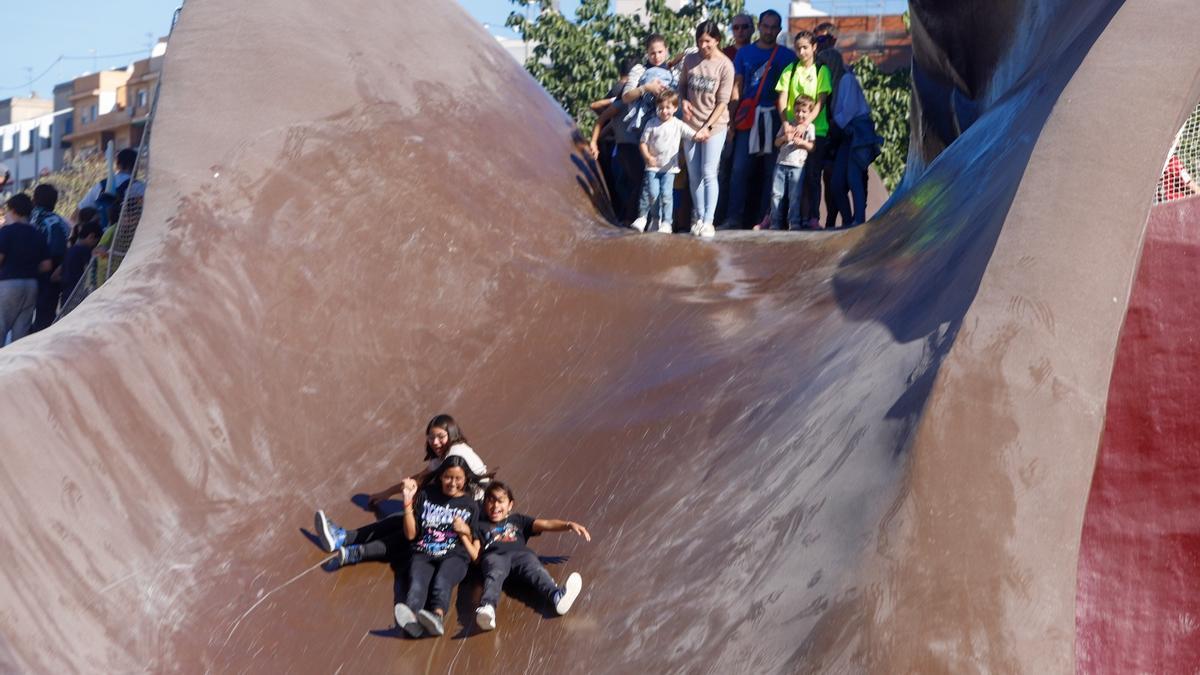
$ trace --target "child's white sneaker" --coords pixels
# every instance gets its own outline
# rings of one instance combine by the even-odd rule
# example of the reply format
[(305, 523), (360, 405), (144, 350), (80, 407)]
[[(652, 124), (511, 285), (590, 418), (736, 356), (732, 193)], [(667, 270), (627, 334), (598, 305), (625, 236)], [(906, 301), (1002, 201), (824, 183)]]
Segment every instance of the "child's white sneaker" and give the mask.
[(398, 627), (411, 637), (416, 638), (421, 637), (424, 633), (424, 629), (418, 621), (416, 616), (406, 604), (402, 603), (397, 603), (394, 608), (394, 616)]
[(715, 226), (711, 223), (701, 223), (699, 229), (698, 227), (697, 235), (703, 238), (711, 238), (715, 236)]
[(435, 613), (423, 608), (417, 615), (417, 620), (427, 633), (433, 636), (442, 636), (444, 632), (443, 618)]
[(556, 591), (552, 599), (557, 615), (564, 615), (569, 611), (580, 592), (582, 587), (582, 579), (580, 574), (573, 572), (568, 577), (563, 587)]
[(671, 223), (667, 222), (660, 222), (658, 229), (658, 233), (664, 233), (668, 234), (673, 233), (673, 227)]
[(494, 630), (496, 626), (495, 608), (491, 605), (481, 605), (476, 612), (476, 623), (481, 630), (487, 631)]
[(644, 232), (648, 222), (646, 217), (640, 216), (631, 223), (631, 227), (636, 230), (640, 232)]
[(697, 220), (692, 223), (689, 231), (692, 235), (699, 236), (699, 230), (702, 225), (700, 221)]

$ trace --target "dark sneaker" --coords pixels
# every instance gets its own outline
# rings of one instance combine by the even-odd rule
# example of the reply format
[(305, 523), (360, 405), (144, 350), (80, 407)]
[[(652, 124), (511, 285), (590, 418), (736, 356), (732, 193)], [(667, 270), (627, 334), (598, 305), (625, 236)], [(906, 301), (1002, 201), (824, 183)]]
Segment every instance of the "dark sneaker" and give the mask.
[(416, 638), (421, 637), (424, 633), (422, 626), (418, 621), (416, 616), (406, 604), (402, 603), (395, 604), (394, 615), (397, 626), (412, 638)]
[(582, 587), (582, 579), (580, 574), (573, 572), (568, 577), (565, 584), (554, 595), (552, 599), (556, 613), (560, 615), (565, 615), (569, 611), (580, 592)]
[(483, 605), (476, 610), (476, 623), (481, 630), (487, 631), (494, 630), (496, 626), (495, 608), (491, 605)]
[(331, 553), (344, 545), (346, 538), (346, 531), (331, 520), (326, 517), (322, 510), (317, 510), (314, 519), (314, 527), (324, 550)]
[(442, 636), (444, 632), (443, 618), (428, 610), (422, 610), (417, 613), (417, 619), (428, 634), (435, 636)]
[(338, 548), (336, 555), (331, 559), (328, 569), (333, 570), (349, 565), (356, 564), (362, 560), (363, 550), (360, 545), (351, 545)]

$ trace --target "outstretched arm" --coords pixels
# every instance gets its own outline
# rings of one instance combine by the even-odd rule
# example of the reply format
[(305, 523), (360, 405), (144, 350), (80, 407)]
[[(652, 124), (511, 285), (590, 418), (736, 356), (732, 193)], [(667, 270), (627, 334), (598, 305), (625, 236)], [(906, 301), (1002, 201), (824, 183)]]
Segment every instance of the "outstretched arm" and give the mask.
[(381, 491), (368, 495), (368, 506), (372, 508), (376, 507), (379, 503), (402, 491), (404, 482), (411, 479), (419, 485), (424, 482), (429, 473), (428, 469), (423, 469), (410, 477)]
[(586, 528), (582, 525), (572, 521), (553, 519), (539, 519), (534, 519), (533, 528), (534, 533), (551, 532), (571, 531), (590, 542), (591, 538), (590, 534)]

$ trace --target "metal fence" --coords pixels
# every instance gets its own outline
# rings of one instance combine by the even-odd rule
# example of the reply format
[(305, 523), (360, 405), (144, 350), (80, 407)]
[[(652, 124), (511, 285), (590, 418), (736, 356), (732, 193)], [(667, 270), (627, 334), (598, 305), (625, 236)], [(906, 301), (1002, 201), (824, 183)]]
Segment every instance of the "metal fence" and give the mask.
[(1156, 188), (1154, 203), (1157, 204), (1200, 194), (1200, 185), (1197, 181), (1200, 176), (1200, 105), (1189, 117), (1179, 132), (1168, 156)]
[[(161, 71), (154, 90), (152, 103), (138, 149), (138, 155), (118, 218), (108, 229), (78, 284), (66, 296), (60, 307), (56, 321), (67, 314), (115, 273), (130, 249), (142, 215), (144, 189), (131, 189), (135, 184), (148, 185), (150, 176), (150, 144), (164, 75)], [(170, 32), (172, 34), (183, 8), (182, 4), (173, 15)]]

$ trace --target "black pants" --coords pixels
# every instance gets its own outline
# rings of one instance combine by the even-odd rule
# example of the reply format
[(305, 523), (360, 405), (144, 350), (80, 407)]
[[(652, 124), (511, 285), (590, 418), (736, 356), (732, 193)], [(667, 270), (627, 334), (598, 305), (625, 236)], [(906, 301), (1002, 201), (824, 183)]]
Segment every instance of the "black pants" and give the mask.
[(828, 145), (827, 137), (821, 136), (815, 138), (812, 149), (808, 154), (804, 169), (804, 191), (801, 210), (802, 217), (805, 221), (819, 219), (822, 194), (822, 177)]
[(636, 219), (644, 172), (644, 160), (641, 154), (638, 144), (622, 143), (616, 143), (616, 150), (615, 161), (619, 166), (618, 185), (617, 189), (620, 197), (620, 207), (617, 214), (622, 224), (627, 224)]
[(484, 587), (481, 604), (497, 606), (505, 580), (512, 575), (533, 587), (539, 594), (548, 599), (557, 591), (558, 587), (535, 554), (528, 549), (514, 551), (489, 553), (482, 557), (481, 565), (484, 576)]
[(449, 554), (440, 558), (432, 558), (425, 553), (413, 552), (409, 567), (408, 590), (405, 603), (415, 613), (427, 607), (432, 610), (440, 609), (443, 613), (448, 609), (453, 590), (465, 578), (468, 567), (468, 560), (464, 556)]
[(57, 315), (59, 297), (61, 293), (61, 283), (50, 281), (50, 273), (40, 273), (38, 277), (38, 287), (35, 314), (31, 328), (31, 332), (39, 331), (51, 325)]
[(347, 530), (345, 545), (357, 544), (362, 546), (364, 560), (384, 560), (393, 561), (403, 557), (411, 544), (404, 534), (403, 527), (404, 520), (402, 515), (394, 515), (355, 530)]

